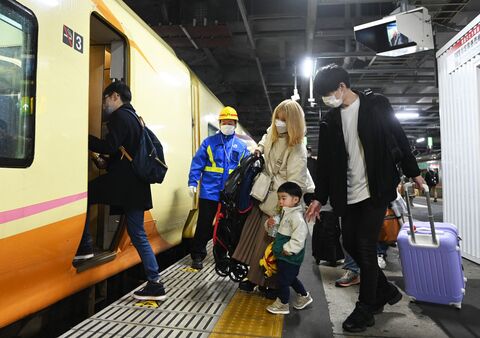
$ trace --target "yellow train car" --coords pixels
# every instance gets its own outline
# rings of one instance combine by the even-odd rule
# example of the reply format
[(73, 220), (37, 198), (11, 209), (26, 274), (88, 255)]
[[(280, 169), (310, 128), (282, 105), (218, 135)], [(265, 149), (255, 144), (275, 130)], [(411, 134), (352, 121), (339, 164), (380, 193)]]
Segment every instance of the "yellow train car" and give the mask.
[[(217, 115), (223, 105), (176, 56), (172, 49), (120, 0), (1, 0), (0, 5), (0, 188), (0, 328), (4, 327), (139, 263), (139, 258), (118, 218), (104, 206), (92, 213), (92, 224), (96, 242), (103, 250), (100, 260), (85, 266), (75, 267), (72, 262), (83, 231), (86, 215), (88, 181), (100, 173), (90, 165), (88, 149), (88, 133), (102, 135), (101, 97), (103, 88), (114, 79), (122, 79), (130, 85), (133, 96), (132, 104), (163, 143), (169, 171), (163, 184), (151, 186), (154, 208), (145, 214), (145, 227), (154, 252), (159, 253), (180, 243), (189, 214), (195, 203), (186, 190), (190, 161), (201, 140), (218, 127)], [(240, 127), (240, 138), (249, 138)]]

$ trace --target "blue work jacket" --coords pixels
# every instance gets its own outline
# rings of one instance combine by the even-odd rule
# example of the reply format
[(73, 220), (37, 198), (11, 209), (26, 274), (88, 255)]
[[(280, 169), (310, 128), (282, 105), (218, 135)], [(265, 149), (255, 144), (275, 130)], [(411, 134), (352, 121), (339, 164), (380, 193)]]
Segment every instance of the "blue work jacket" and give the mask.
[(220, 192), (223, 188), (228, 176), (239, 164), (241, 160), (250, 154), (245, 143), (234, 135), (226, 136), (219, 132), (217, 134), (207, 137), (202, 143), (192, 160), (190, 169), (188, 185), (196, 187), (201, 178), (200, 198), (216, 201), (220, 200)]

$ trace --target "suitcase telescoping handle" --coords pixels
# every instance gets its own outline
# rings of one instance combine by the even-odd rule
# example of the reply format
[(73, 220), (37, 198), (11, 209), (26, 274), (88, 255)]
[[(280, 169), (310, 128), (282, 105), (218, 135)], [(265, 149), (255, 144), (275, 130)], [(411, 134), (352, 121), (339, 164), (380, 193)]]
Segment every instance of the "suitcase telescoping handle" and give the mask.
[[(436, 235), (434, 222), (434, 218), (431, 206), (431, 200), (430, 196), (429, 187), (425, 184), (422, 185), (426, 197), (428, 216), (429, 221), (431, 230), (432, 241), (434, 245), (437, 245), (438, 243)], [(413, 183), (408, 182), (404, 185), (406, 204), (407, 204), (408, 218), (411, 238), (413, 243), (416, 243), (414, 227), (413, 222), (410, 205), (410, 197), (407, 191), (412, 187)]]

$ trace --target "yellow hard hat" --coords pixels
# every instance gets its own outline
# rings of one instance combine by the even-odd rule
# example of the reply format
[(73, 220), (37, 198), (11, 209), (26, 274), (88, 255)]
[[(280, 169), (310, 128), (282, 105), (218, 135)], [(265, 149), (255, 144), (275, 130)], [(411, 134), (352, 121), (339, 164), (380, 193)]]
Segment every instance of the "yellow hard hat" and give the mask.
[(225, 106), (221, 111), (219, 115), (219, 120), (233, 120), (238, 121), (238, 117), (237, 113), (235, 109), (229, 106)]

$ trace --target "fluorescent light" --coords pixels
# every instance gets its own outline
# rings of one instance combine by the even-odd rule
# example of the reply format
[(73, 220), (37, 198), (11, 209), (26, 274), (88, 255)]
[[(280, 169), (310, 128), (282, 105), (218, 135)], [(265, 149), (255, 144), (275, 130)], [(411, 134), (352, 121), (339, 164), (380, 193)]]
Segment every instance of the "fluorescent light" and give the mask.
[(407, 112), (400, 112), (395, 114), (396, 118), (400, 120), (410, 119), (414, 119), (419, 117), (419, 113)]
[(296, 87), (294, 90), (294, 93), (291, 97), (292, 100), (297, 101), (300, 99), (299, 92), (298, 94), (298, 90)]
[(420, 143), (425, 142), (425, 138), (423, 137), (419, 138), (416, 140), (416, 143)]
[(303, 76), (308, 78), (311, 77), (311, 76), (313, 72), (313, 60), (309, 57), (307, 57), (304, 61), (302, 65), (302, 72)]

